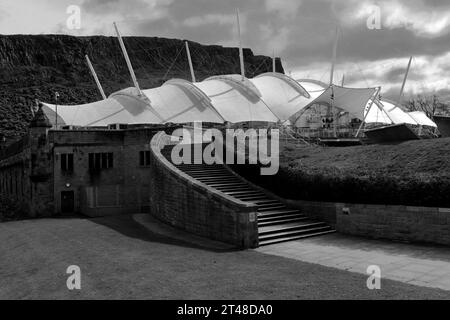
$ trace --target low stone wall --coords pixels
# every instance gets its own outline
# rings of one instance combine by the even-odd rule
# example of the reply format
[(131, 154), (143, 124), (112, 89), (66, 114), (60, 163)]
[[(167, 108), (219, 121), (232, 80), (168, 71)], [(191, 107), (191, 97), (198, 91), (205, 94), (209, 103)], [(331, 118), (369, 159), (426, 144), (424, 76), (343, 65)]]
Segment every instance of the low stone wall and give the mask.
[(163, 131), (154, 136), (151, 142), (151, 163), (150, 168), (152, 178), (150, 182), (150, 213), (156, 218), (173, 226), (195, 234), (235, 245), (241, 248), (253, 248), (258, 246), (257, 206), (237, 200), (194, 179), (176, 168), (162, 155), (161, 150), (166, 144), (170, 144), (169, 137)]
[(296, 201), (287, 200), (286, 203), (301, 210), (305, 214), (317, 218), (330, 224), (340, 233), (374, 238), (387, 239), (399, 241), (432, 243), (437, 244), (450, 245), (450, 208), (419, 207), (386, 205), (373, 205), (334, 203), (324, 202)]

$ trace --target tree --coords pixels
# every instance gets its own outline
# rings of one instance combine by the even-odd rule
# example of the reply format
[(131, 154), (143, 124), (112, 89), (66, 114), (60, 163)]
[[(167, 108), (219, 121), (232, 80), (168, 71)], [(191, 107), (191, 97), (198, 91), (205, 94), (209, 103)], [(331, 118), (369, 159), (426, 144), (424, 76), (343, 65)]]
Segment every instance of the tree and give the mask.
[(437, 114), (446, 114), (450, 113), (450, 105), (444, 104), (446, 103), (441, 102), (438, 96), (434, 94), (429, 96), (419, 94), (415, 97), (411, 98), (405, 105), (406, 109), (410, 111), (422, 111), (430, 118)]

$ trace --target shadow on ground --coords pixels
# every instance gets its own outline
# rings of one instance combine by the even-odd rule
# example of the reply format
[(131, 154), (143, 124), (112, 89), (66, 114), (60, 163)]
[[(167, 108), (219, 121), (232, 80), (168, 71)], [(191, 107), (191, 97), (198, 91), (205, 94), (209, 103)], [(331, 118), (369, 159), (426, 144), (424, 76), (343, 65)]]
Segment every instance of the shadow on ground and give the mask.
[(88, 219), (95, 223), (109, 228), (127, 237), (149, 242), (155, 242), (189, 248), (206, 250), (217, 253), (239, 251), (239, 249), (233, 246), (190, 234), (182, 230), (176, 229), (170, 226), (166, 225), (147, 214), (138, 214), (134, 215), (123, 215), (110, 217), (94, 218)]

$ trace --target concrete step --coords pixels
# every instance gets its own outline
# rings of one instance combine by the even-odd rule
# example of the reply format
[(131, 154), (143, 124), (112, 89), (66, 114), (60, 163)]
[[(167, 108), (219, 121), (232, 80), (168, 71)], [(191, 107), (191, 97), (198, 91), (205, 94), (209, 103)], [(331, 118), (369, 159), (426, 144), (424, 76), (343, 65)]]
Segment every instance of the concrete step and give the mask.
[(274, 238), (269, 240), (259, 240), (259, 246), (262, 246), (291, 241), (304, 239), (318, 236), (322, 236), (328, 234), (334, 233), (337, 231), (333, 230), (327, 230), (329, 231), (315, 232), (307, 234), (298, 235), (290, 236), (283, 236), (278, 238)]
[(299, 210), (293, 209), (285, 209), (283, 210), (271, 210), (263, 212), (258, 212), (258, 219), (263, 218), (267, 218), (281, 216), (295, 214), (299, 214), (300, 212)]
[(267, 197), (264, 195), (250, 195), (245, 196), (234, 196), (234, 197), (239, 199), (243, 201), (251, 202), (256, 204), (258, 201), (262, 201), (267, 200)]
[(233, 182), (228, 183), (229, 182), (225, 183), (213, 183), (209, 184), (210, 186), (215, 187), (246, 187), (248, 186), (244, 183), (240, 182), (237, 183)]
[(192, 176), (193, 177), (197, 178), (206, 177), (234, 177), (228, 173), (224, 172), (220, 173), (216, 172), (209, 172), (195, 173), (195, 174), (187, 172), (188, 171), (182, 171)]
[(299, 223), (295, 222), (291, 223), (284, 223), (270, 226), (262, 227), (258, 228), (260, 237), (274, 235), (280, 235), (294, 231), (306, 230), (315, 228), (328, 227), (325, 223), (315, 221), (307, 220)]
[(240, 182), (239, 180), (233, 177), (205, 177), (203, 178), (197, 178), (197, 180), (199, 180), (203, 182), (207, 182), (211, 183), (212, 182)]
[(282, 238), (293, 237), (301, 236), (303, 237), (310, 236), (310, 235), (329, 231), (333, 231), (332, 230), (329, 226), (324, 226), (322, 227), (314, 227), (306, 229), (299, 229), (282, 232), (259, 236), (259, 241), (267, 241), (274, 240)]
[(258, 212), (264, 212), (277, 210), (286, 209), (288, 208), (285, 205), (281, 204), (277, 204), (273, 205), (258, 205)]
[(272, 219), (266, 220), (262, 220), (258, 219), (258, 227), (272, 226), (273, 225), (289, 223), (298, 222), (304, 222), (310, 219), (309, 218), (300, 214), (299, 215), (293, 216), (277, 217)]
[(264, 196), (265, 194), (262, 193), (262, 192), (251, 189), (250, 191), (237, 191), (227, 192), (228, 195), (231, 195), (236, 197), (239, 196), (244, 195), (242, 196), (249, 195), (260, 195)]

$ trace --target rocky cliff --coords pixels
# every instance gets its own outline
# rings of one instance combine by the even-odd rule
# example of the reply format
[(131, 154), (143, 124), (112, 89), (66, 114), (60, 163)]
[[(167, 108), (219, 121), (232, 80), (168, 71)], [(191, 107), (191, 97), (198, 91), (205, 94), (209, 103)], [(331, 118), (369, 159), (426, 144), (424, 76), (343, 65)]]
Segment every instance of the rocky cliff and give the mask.
[[(0, 36), (0, 139), (3, 134), (7, 144), (24, 133), (31, 118), (30, 109), (36, 99), (49, 102), (53, 102), (55, 90), (60, 93), (60, 104), (77, 104), (95, 101), (101, 99), (85, 61), (84, 55), (89, 55), (107, 96), (113, 92), (132, 85), (131, 79), (117, 39), (113, 37), (94, 36), (90, 37), (76, 37), (60, 35), (14, 35), (10, 36)], [(125, 37), (124, 41), (141, 87), (149, 88), (161, 85), (164, 81), (173, 78), (191, 79), (183, 40), (143, 37)], [(239, 73), (238, 49), (218, 46), (206, 46), (196, 43), (189, 43), (197, 79), (201, 80), (211, 75)], [(250, 49), (244, 49), (244, 53), (247, 77), (252, 77), (272, 69), (272, 63), (269, 57), (255, 56)], [(283, 72), (281, 61), (277, 60), (277, 71)]]

